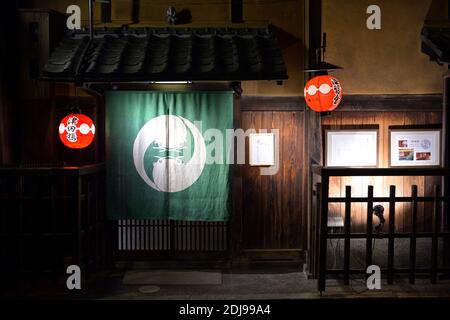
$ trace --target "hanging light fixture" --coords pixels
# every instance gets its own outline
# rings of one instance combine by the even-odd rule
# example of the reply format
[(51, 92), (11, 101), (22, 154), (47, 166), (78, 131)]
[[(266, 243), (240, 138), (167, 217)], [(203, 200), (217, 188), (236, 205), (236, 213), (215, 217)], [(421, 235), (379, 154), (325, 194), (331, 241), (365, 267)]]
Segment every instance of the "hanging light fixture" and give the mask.
[(325, 61), (325, 55), (327, 42), (327, 38), (326, 33), (323, 33), (322, 42), (322, 43), (321, 47), (317, 48), (315, 52), (315, 62), (306, 69), (304, 69), (305, 74), (306, 73), (313, 73), (326, 74), (329, 72), (337, 70), (342, 69), (342, 67), (326, 62)]
[(328, 75), (318, 76), (313, 78), (306, 83), (304, 94), (306, 103), (310, 108), (317, 112), (329, 112), (337, 108), (342, 99), (342, 89), (338, 79)]
[(337, 108), (342, 98), (342, 89), (340, 84), (338, 80), (332, 76), (326, 75), (320, 75), (322, 76), (317, 76), (309, 80), (306, 85), (304, 91), (304, 97), (307, 104), (310, 108), (317, 112), (329, 112)]
[(95, 134), (95, 126), (91, 118), (83, 114), (69, 114), (62, 119), (59, 125), (59, 135), (60, 139), (64, 145), (70, 148), (75, 149), (82, 149), (88, 147), (92, 142), (94, 138)]
[(325, 62), (326, 42), (326, 33), (323, 34), (322, 46), (316, 50), (316, 56), (315, 63), (303, 71), (305, 72), (317, 75), (308, 81), (304, 89), (304, 96), (306, 104), (314, 111), (319, 112), (323, 115), (329, 114), (329, 112), (337, 108), (342, 99), (342, 88), (338, 79), (328, 75), (328, 72), (343, 69), (336, 65)]

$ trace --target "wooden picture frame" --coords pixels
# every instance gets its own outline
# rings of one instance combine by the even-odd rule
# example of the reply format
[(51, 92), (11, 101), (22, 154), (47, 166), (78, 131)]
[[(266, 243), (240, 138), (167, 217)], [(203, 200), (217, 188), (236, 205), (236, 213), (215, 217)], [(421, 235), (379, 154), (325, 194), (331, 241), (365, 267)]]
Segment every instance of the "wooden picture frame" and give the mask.
[(378, 167), (378, 137), (379, 139), (378, 129), (349, 129), (331, 130), (325, 130), (325, 160), (324, 162), (326, 167)]
[(441, 142), (441, 129), (437, 128), (423, 129), (397, 129), (389, 128), (389, 167), (437, 167), (441, 166), (442, 149)]
[(250, 133), (249, 136), (249, 166), (271, 166), (275, 165), (275, 133)]

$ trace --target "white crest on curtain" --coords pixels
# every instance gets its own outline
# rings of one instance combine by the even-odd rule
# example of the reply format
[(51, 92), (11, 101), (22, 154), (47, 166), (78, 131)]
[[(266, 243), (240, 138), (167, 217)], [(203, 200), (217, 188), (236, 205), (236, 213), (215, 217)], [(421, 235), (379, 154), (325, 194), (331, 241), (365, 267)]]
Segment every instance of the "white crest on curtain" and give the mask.
[[(190, 121), (180, 116), (168, 115), (161, 115), (150, 120), (139, 131), (134, 142), (133, 151), (134, 164), (139, 175), (149, 186), (158, 191), (165, 192), (177, 192), (188, 188), (199, 178), (203, 171), (206, 159), (206, 148), (204, 139), (201, 133), (195, 125)], [(153, 164), (153, 180), (150, 179), (146, 172), (144, 164), (144, 157), (147, 150), (153, 143), (157, 151), (163, 153)], [(188, 130), (191, 132), (194, 143), (194, 148), (189, 162), (183, 163), (178, 155), (187, 147)]]

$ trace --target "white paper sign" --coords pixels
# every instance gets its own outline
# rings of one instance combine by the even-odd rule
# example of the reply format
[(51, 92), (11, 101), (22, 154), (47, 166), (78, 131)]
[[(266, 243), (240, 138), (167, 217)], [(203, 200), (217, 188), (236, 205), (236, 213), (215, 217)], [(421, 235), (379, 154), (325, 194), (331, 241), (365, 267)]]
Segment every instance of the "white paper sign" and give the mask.
[(326, 132), (326, 166), (335, 167), (373, 167), (377, 166), (377, 130), (338, 130), (334, 131), (330, 130)]
[(256, 133), (249, 135), (249, 161), (251, 166), (271, 166), (275, 165), (275, 152), (274, 147), (275, 137), (273, 133)]
[(408, 130), (392, 130), (390, 133), (390, 166), (438, 166), (440, 163), (440, 130), (406, 131)]

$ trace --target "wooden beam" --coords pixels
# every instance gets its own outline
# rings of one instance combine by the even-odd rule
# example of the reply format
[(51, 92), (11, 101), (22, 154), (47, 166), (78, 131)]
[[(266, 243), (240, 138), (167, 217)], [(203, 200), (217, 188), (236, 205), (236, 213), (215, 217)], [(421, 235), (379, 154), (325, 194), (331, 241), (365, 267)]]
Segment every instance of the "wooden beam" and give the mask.
[(305, 102), (303, 97), (285, 97), (263, 96), (242, 96), (241, 101), (241, 111), (305, 111)]
[[(432, 112), (430, 111), (439, 112), (443, 111), (442, 102), (442, 95), (438, 94), (425, 94), (421, 95), (353, 95), (345, 96), (339, 107), (332, 112)], [(307, 108), (303, 96), (290, 97), (276, 96), (242, 96), (241, 111), (303, 111)], [(450, 123), (450, 113), (447, 112), (448, 123)]]
[(377, 112), (381, 111), (392, 112), (403, 112), (426, 111), (442, 111), (442, 95), (438, 94), (406, 95), (401, 94), (403, 95), (349, 95), (344, 97), (339, 107), (335, 111), (344, 112), (348, 111), (352, 112), (356, 111), (367, 112)]

